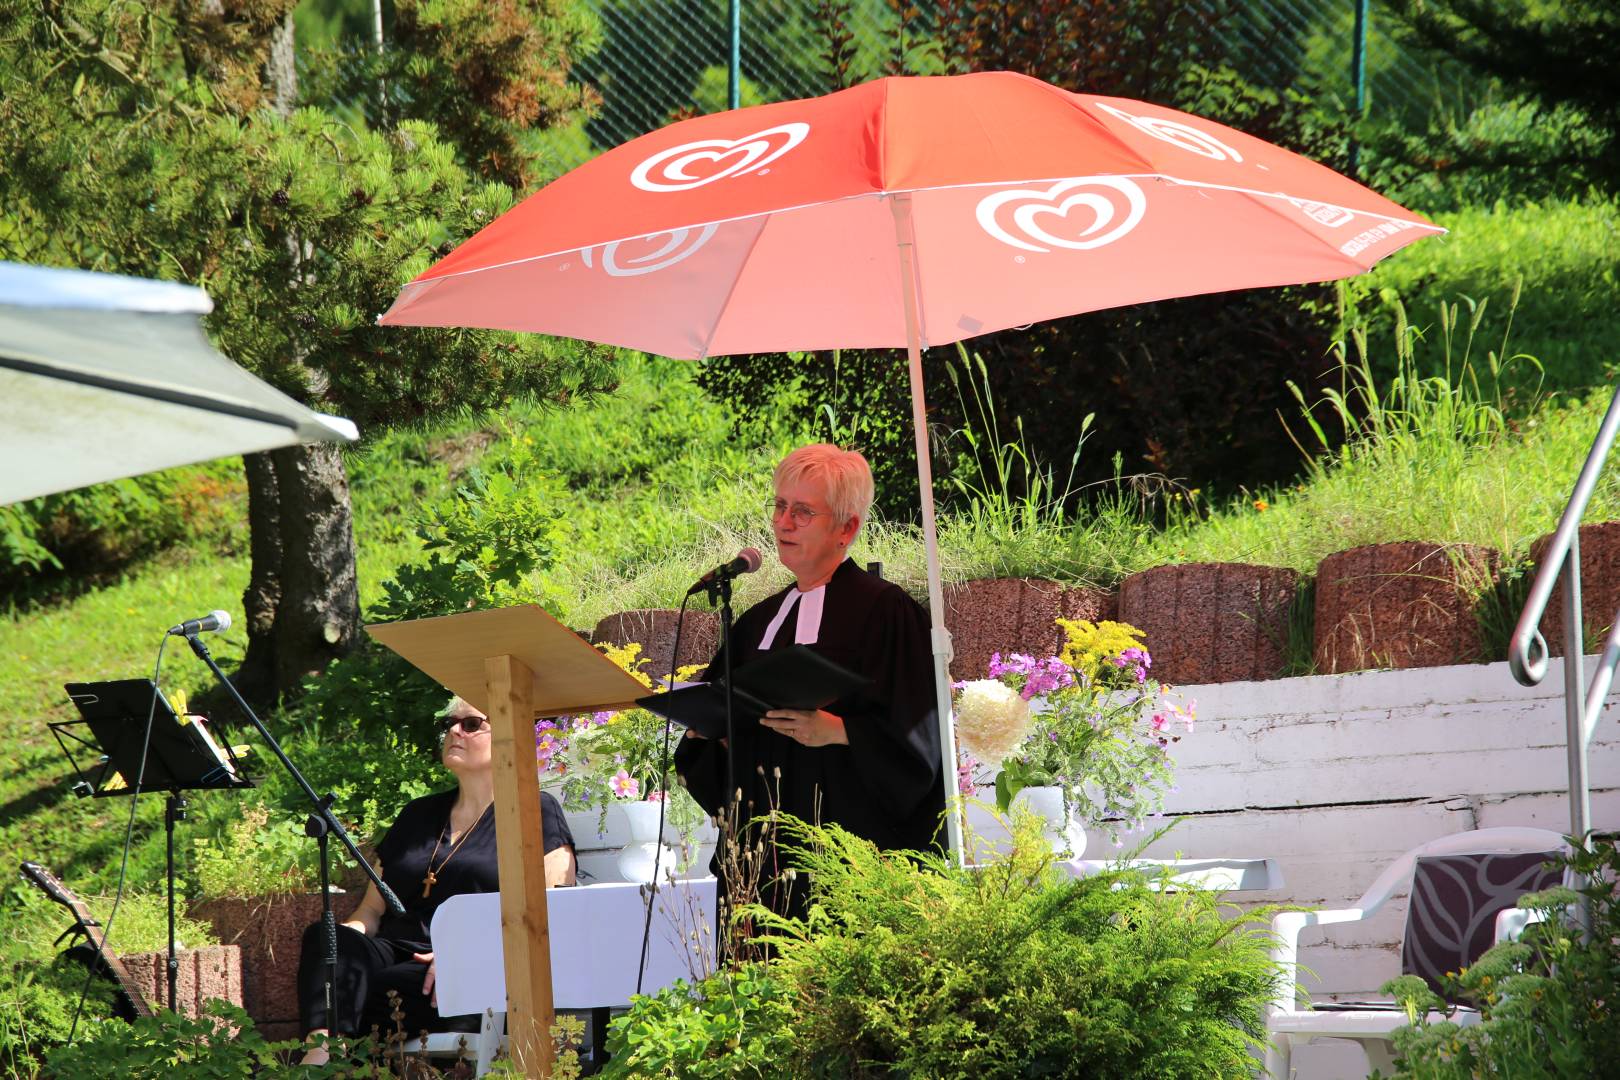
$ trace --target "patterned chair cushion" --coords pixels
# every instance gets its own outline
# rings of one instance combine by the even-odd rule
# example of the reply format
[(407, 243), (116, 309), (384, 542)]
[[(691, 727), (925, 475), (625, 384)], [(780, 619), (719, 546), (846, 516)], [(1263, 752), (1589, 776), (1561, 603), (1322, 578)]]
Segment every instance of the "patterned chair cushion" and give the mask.
[(1418, 858), (1414, 872), (1402, 954), (1402, 973), (1420, 975), (1436, 993), (1445, 996), (1442, 979), (1446, 972), (1456, 972), (1474, 963), (1494, 942), (1494, 923), (1499, 912), (1514, 907), (1521, 896), (1557, 885), (1562, 878), (1558, 852), (1471, 854)]

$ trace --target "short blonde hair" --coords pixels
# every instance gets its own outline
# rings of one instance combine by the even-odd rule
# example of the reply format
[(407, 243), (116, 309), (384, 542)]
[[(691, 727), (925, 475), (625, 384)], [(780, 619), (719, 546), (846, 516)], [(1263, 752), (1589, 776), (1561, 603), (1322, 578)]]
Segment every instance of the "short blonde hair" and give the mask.
[(868, 462), (859, 452), (840, 448), (831, 444), (819, 443), (800, 447), (786, 456), (774, 470), (773, 483), (778, 489), (784, 484), (804, 481), (818, 483), (824, 488), (828, 505), (839, 524), (858, 517), (864, 525), (874, 496), (874, 483)]
[(458, 695), (452, 695), (447, 703), (435, 716), (440, 719), (448, 719), (464, 708), (483, 716), (483, 713)]

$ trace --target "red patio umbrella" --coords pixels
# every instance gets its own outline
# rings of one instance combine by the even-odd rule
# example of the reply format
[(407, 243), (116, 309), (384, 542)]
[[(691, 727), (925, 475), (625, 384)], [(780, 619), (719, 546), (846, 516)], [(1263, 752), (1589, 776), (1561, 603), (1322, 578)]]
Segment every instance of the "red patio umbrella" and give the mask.
[[(1040, 320), (1173, 296), (1336, 279), (1356, 274), (1438, 227), (1324, 166), (1221, 125), (1149, 103), (1068, 92), (1021, 74), (990, 72), (962, 76), (882, 79), (823, 97), (765, 105), (681, 121), (605, 152), (524, 200), (403, 288), (383, 324), (481, 326), (582, 338), (677, 357), (843, 348), (908, 348), (945, 776), (954, 770), (948, 664), (921, 379), (921, 349)], [(952, 851), (962, 852), (957, 817), (949, 814)]]

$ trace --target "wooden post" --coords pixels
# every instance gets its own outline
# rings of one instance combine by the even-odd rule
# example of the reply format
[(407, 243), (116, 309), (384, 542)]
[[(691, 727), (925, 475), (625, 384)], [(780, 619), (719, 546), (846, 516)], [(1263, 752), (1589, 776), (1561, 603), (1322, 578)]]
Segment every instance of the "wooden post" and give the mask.
[(507, 1026), (513, 1061), (526, 1076), (550, 1077), (554, 1062), (550, 1032), (554, 1019), (541, 812), (534, 737), (533, 676), (528, 666), (509, 654), (485, 659), (492, 744), (494, 807), (500, 880), (502, 936), (508, 1001)]

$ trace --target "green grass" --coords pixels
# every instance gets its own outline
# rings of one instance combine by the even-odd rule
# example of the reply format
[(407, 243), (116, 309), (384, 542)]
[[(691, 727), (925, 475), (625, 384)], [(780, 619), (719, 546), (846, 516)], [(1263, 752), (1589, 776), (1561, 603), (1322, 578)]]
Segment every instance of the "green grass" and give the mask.
[(1503, 204), (1435, 215), (1450, 234), (1414, 244), (1348, 284), (1372, 324), (1374, 340), (1389, 332), (1393, 319), (1375, 300), (1386, 289), (1404, 298), (1414, 326), (1435, 324), (1439, 302), (1488, 302), (1490, 309), (1480, 329), (1481, 341), (1499, 343), (1507, 331), (1507, 313), (1515, 286), (1522, 282), (1523, 295), (1511, 323), (1510, 350), (1534, 354), (1545, 367), (1550, 389), (1581, 389), (1609, 381), (1620, 364), (1620, 200), (1593, 198), (1586, 200), (1510, 206)]

